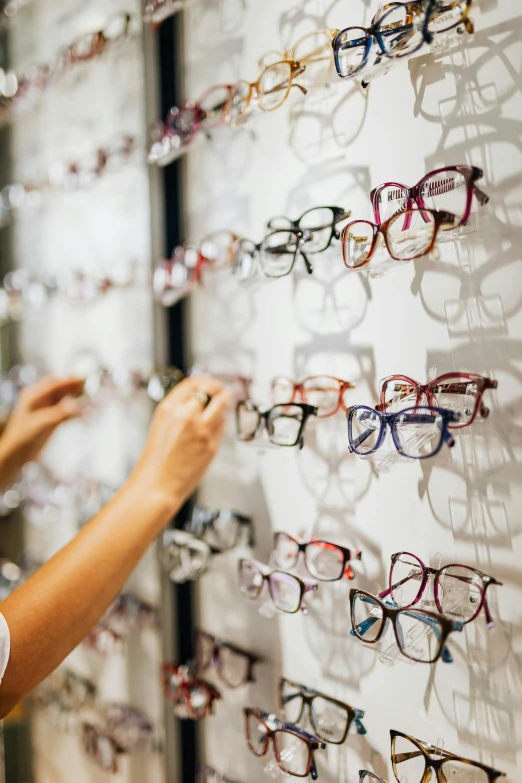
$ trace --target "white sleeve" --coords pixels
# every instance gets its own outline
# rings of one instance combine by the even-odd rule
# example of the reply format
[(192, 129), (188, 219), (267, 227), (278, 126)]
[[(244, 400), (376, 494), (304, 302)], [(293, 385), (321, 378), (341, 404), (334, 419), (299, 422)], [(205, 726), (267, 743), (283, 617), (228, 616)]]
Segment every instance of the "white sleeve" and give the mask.
[(3, 614), (0, 613), (0, 683), (4, 675), (8, 663), (10, 652), (10, 634), (8, 626)]

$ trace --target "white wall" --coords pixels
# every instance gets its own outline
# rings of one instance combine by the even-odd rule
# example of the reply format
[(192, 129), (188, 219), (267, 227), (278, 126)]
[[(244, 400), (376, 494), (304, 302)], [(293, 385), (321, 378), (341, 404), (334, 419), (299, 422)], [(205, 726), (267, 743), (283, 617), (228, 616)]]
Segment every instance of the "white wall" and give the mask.
[[(522, 728), (520, 612), (521, 394), (522, 328), (520, 286), (521, 178), (521, 15), (516, 0), (474, 0), (475, 35), (447, 56), (423, 53), (372, 84), (368, 92), (341, 80), (301, 101), (296, 94), (279, 112), (254, 118), (245, 131), (224, 131), (188, 156), (185, 196), (189, 238), (197, 240), (211, 229), (229, 228), (259, 241), (268, 218), (282, 213), (296, 218), (308, 207), (333, 204), (352, 209), (354, 217), (371, 218), (369, 189), (390, 179), (411, 184), (435, 167), (466, 162), (483, 167), (490, 205), (480, 211), (480, 231), (457, 247), (445, 243), (439, 260), (421, 259), (374, 281), (345, 271), (338, 251), (317, 262), (313, 278), (299, 270), (284, 280), (242, 288), (211, 278), (192, 296), (191, 322), (193, 357), (213, 367), (253, 374), (256, 400), (267, 401), (270, 378), (287, 373), (300, 379), (313, 372), (326, 372), (357, 382), (352, 403), (375, 404), (380, 378), (400, 372), (424, 380), (430, 368), (481, 372), (499, 380), (498, 392), (490, 396), (491, 417), (459, 435), (457, 447), (423, 464), (402, 464), (383, 474), (348, 452), (344, 417), (316, 423), (303, 451), (270, 450), (261, 456), (230, 436), (200, 495), (209, 506), (229, 505), (254, 516), (258, 541), (255, 556), (268, 560), (272, 530), (320, 534), (364, 550), (354, 585), (376, 591), (385, 587), (391, 553), (406, 549), (433, 563), (439, 551), (444, 561), (476, 565), (505, 583), (490, 598), (497, 624), (489, 633), (481, 616), (453, 645), (455, 664), (385, 666), (349, 634), (348, 584), (321, 585), (308, 616), (264, 618), (238, 594), (235, 575), (236, 553), (226, 556), (199, 585), (199, 608), (202, 627), (266, 655), (269, 663), (259, 670), (259, 684), (237, 694), (229, 691), (203, 729), (206, 761), (239, 781), (264, 781), (262, 767), (245, 746), (241, 707), (248, 704), (275, 711), (277, 678), (282, 674), (343, 699), (366, 712), (367, 737), (351, 734), (342, 749), (330, 748), (319, 761), (321, 781), (356, 783), (359, 768), (369, 768), (391, 780), (389, 728), (396, 728), (433, 743), (442, 737), (447, 749), (496, 766), (516, 781)], [(186, 97), (196, 98), (209, 84), (255, 78), (257, 58), (268, 49), (284, 48), (313, 28), (368, 24), (379, 4), (361, 0), (250, 0), (241, 22), (230, 31), (220, 29), (213, 12), (198, 4), (184, 19), (187, 60)], [(223, 0), (225, 11), (239, 3)]]

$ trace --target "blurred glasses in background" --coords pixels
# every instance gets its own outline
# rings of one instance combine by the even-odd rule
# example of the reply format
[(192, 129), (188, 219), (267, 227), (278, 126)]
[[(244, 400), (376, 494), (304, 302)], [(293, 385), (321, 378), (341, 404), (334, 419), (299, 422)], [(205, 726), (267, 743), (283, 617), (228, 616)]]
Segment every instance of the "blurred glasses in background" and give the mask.
[(363, 735), (367, 733), (362, 721), (365, 712), (319, 692), (306, 686), (295, 683), (285, 678), (281, 678), (279, 682), (279, 703), (286, 719), (292, 723), (298, 724), (307, 717), (317, 737), (323, 741), (332, 744), (343, 744), (354, 721), (359, 735)]
[(102, 706), (103, 721), (101, 725), (86, 722), (82, 724), (83, 745), (87, 755), (104, 771), (115, 775), (118, 771), (118, 760), (120, 756), (140, 749), (155, 750), (158, 746), (154, 739), (154, 727), (146, 715), (139, 710), (124, 704), (113, 703)]
[(171, 664), (163, 664), (163, 681), (165, 698), (171, 704), (175, 716), (179, 718), (197, 720), (202, 719), (212, 714), (214, 702), (221, 698), (221, 694), (214, 686), (194, 675), (188, 666), (175, 666)]
[(254, 672), (254, 666), (265, 659), (230, 643), (221, 640), (214, 636), (198, 629), (195, 640), (195, 661), (197, 669), (202, 672), (210, 668), (215, 668), (220, 679), (230, 688), (236, 688), (255, 681)]
[(307, 67), (302, 74), (300, 80), (305, 89), (324, 86), (329, 82), (334, 70), (334, 63), (332, 47), (332, 40), (340, 31), (336, 29), (320, 29), (309, 33), (300, 38), (294, 46), (288, 51), (270, 50), (258, 60), (258, 71), (260, 72), (276, 62), (287, 61), (297, 62)]
[(266, 584), (268, 593), (275, 608), (284, 613), (295, 614), (300, 610), (306, 615), (308, 611), (305, 601), (306, 594), (316, 590), (318, 586), (316, 580), (302, 579), (292, 574), (282, 571), (272, 569), (268, 566), (254, 559), (240, 559), (238, 563), (238, 584), (243, 597), (252, 600), (257, 600), (261, 595)]
[(254, 529), (252, 519), (229, 509), (209, 510), (195, 504), (190, 520), (184, 526), (185, 531), (204, 541), (214, 550), (221, 552), (229, 551), (240, 543), (244, 532), (246, 532), (248, 545), (252, 547), (255, 543)]
[(307, 272), (311, 273), (313, 269), (302, 247), (306, 250), (310, 235), (307, 231), (303, 231), (299, 229), (274, 230), (257, 244), (245, 238), (240, 239), (236, 246), (233, 273), (241, 281), (251, 279), (259, 267), (266, 278), (279, 278), (290, 274), (294, 267), (296, 260), (300, 256), (305, 265)]
[(346, 393), (349, 389), (357, 388), (355, 384), (327, 375), (310, 376), (299, 383), (281, 376), (273, 380), (271, 386), (272, 400), (274, 404), (293, 403), (297, 401), (317, 407), (317, 417), (322, 418), (335, 415), (341, 409), (345, 412), (347, 408)]
[(209, 568), (212, 554), (216, 554), (219, 550), (214, 550), (204, 541), (185, 531), (170, 528), (165, 530), (161, 539), (160, 552), (160, 562), (171, 580), (176, 583), (183, 583), (187, 581), (193, 581), (201, 577)]
[(303, 95), (307, 93), (307, 88), (294, 80), (302, 76), (306, 70), (305, 64), (289, 59), (284, 59), (269, 65), (262, 70), (257, 81), (252, 83), (242, 80), (233, 85), (228, 117), (229, 124), (236, 125), (245, 120), (249, 111), (254, 105), (262, 111), (269, 112), (280, 108), (288, 98), (292, 87), (297, 87)]

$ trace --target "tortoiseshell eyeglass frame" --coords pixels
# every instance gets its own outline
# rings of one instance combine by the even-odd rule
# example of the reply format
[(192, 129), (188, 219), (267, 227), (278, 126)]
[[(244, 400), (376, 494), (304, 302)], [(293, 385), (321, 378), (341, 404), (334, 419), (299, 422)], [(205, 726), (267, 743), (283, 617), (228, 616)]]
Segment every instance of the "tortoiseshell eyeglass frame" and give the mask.
[(443, 393), (462, 393), (462, 387), (468, 384), (476, 384), (477, 390), (474, 410), (470, 419), (464, 422), (456, 421), (448, 423), (448, 429), (458, 429), (471, 425), (479, 413), (482, 418), (487, 418), (490, 412), (489, 408), (483, 404), (483, 393), (489, 389), (494, 390), (499, 386), (497, 381), (477, 374), (457, 372), (450, 372), (441, 375), (426, 384), (422, 384), (407, 376), (401, 375), (389, 376), (382, 381), (379, 405), (375, 408), (380, 411), (384, 411), (390, 406), (386, 402), (386, 393), (388, 385), (392, 383), (406, 384), (408, 388), (400, 389), (401, 397), (411, 396), (412, 392), (416, 394), (416, 405), (420, 405), (425, 395), (428, 401), (428, 405), (436, 407), (438, 403), (435, 394), (436, 387), (449, 380), (459, 379), (463, 384), (450, 384)]
[(467, 191), (465, 207), (462, 216), (458, 215), (459, 223), (454, 228), (465, 225), (469, 220), (474, 194), (482, 207), (489, 202), (489, 196), (477, 186), (476, 182), (484, 176), (483, 170), (475, 166), (463, 165), (452, 166), (440, 168), (430, 172), (415, 185), (411, 187), (395, 182), (387, 182), (373, 189), (370, 194), (374, 212), (375, 221), (381, 224), (382, 218), (380, 210), (381, 194), (386, 188), (393, 188), (401, 192), (405, 208), (410, 209), (417, 207), (421, 209), (430, 208), (423, 199), (433, 194), (424, 192), (427, 183), (431, 178), (441, 175), (449, 175), (445, 184), (445, 193), (455, 189), (454, 179), (450, 178), (452, 174), (459, 174), (464, 178)]
[[(417, 781), (409, 781), (409, 783), (424, 783), (426, 773), (429, 768), (435, 773), (438, 783), (447, 783), (447, 779), (442, 768), (447, 761), (455, 760), (485, 772), (488, 777), (488, 783), (492, 783), (501, 777), (505, 777), (507, 774), (480, 762), (473, 761), (423, 742), (411, 736), (395, 730), (390, 730), (391, 742), (391, 760), (393, 771), (397, 781), (401, 782), (400, 772), (397, 768), (397, 764), (416, 758), (423, 757), (425, 761), (425, 769), (422, 778)], [(418, 752), (396, 754), (395, 749), (396, 739), (400, 737), (408, 741), (418, 748)], [(433, 758), (431, 754), (439, 758)]]

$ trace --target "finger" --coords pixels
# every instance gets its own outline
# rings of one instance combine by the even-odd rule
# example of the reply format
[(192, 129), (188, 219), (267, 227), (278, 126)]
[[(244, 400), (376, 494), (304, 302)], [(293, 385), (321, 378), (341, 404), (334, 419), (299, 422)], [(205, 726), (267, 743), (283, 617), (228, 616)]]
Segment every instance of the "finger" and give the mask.
[(59, 379), (52, 377), (47, 377), (38, 381), (25, 389), (23, 393), (23, 404), (30, 410), (34, 410), (48, 406), (54, 405), (59, 402), (65, 397), (78, 395), (83, 390), (84, 382), (82, 379), (71, 377), (64, 379)]
[(178, 384), (167, 396), (163, 402), (164, 405), (178, 405), (196, 402), (195, 409), (202, 408), (201, 403), (190, 399), (191, 394), (196, 390), (200, 390), (212, 397), (220, 391), (223, 387), (222, 382), (217, 379), (210, 376), (198, 376), (185, 379)]
[(212, 439), (212, 444), (215, 451), (217, 451), (220, 445), (224, 435), (226, 428), (226, 423), (227, 425), (226, 419), (222, 419), (218, 424), (213, 432)]
[(64, 422), (77, 417), (82, 413), (82, 405), (77, 401), (70, 398), (64, 398), (62, 401), (54, 405), (43, 408), (33, 414), (32, 423), (36, 431), (42, 433), (54, 429)]
[(225, 388), (217, 394), (214, 395), (208, 405), (203, 411), (200, 418), (212, 426), (216, 425), (222, 422), (232, 403), (232, 395)]

